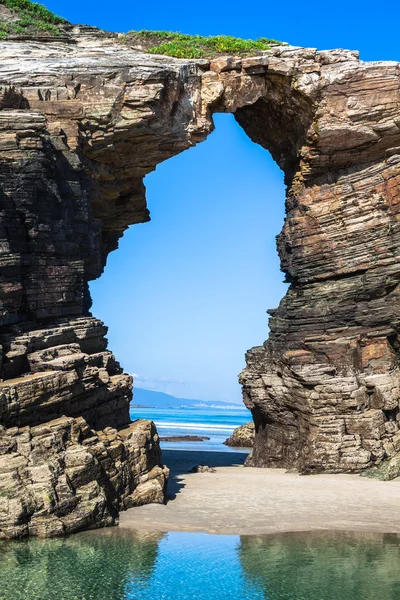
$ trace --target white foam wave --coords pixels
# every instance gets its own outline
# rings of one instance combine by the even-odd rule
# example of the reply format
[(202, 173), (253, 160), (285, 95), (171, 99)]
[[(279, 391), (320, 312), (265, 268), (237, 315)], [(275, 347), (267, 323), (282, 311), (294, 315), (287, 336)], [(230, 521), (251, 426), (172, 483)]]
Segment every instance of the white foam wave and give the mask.
[(195, 430), (226, 431), (233, 431), (238, 425), (225, 424), (221, 425), (215, 424), (191, 423), (185, 423), (167, 422), (154, 420), (155, 423), (158, 429), (191, 429)]

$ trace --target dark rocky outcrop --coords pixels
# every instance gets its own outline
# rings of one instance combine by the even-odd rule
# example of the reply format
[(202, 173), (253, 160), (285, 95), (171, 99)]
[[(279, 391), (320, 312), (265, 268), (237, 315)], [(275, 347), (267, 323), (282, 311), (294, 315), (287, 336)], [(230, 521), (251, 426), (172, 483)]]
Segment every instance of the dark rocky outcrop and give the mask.
[(171, 442), (200, 442), (208, 440), (210, 440), (210, 438), (206, 436), (188, 435), (184, 435), (182, 436), (168, 436), (160, 437), (160, 441)]
[[(61, 39), (0, 41), (0, 199), (1, 381), (0, 385), (1, 463), (0, 527), (2, 536), (56, 533), (110, 523), (124, 506), (161, 498), (167, 472), (160, 465), (157, 433), (148, 422), (135, 424), (136, 433), (130, 433), (129, 416), (132, 382), (108, 350), (103, 323), (91, 316), (88, 282), (100, 276), (107, 258), (128, 225), (149, 220), (143, 179), (157, 164), (205, 139), (213, 127), (212, 112), (232, 112), (251, 138), (269, 150), (285, 172), (287, 188), (287, 215), (278, 245), (282, 268), (291, 285), (279, 308), (271, 312), (269, 341), (249, 351), (241, 378), (245, 403), (253, 414), (257, 434), (249, 464), (294, 467), (302, 471), (361, 471), (396, 455), (400, 449), (399, 410), (400, 152), (399, 67), (397, 63), (362, 63), (355, 52), (317, 50), (278, 46), (255, 57), (183, 60), (143, 54), (123, 45), (117, 36), (90, 28), (66, 27)], [(67, 469), (82, 469), (80, 477)]]
[(236, 428), (230, 437), (226, 440), (225, 440), (224, 444), (230, 447), (234, 447), (251, 448), (254, 446), (255, 430), (255, 425), (253, 421), (249, 422)]

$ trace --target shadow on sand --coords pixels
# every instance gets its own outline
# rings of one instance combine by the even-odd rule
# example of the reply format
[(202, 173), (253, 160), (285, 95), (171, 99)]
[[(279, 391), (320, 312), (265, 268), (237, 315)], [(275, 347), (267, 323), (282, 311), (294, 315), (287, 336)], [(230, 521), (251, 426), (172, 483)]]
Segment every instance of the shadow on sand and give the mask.
[(226, 467), (243, 465), (248, 453), (244, 451), (230, 452), (215, 452), (196, 450), (163, 450), (162, 455), (164, 464), (168, 466), (170, 470), (170, 475), (167, 494), (168, 500), (173, 500), (184, 486), (180, 476), (187, 474), (194, 466), (201, 465), (206, 465), (210, 467)]

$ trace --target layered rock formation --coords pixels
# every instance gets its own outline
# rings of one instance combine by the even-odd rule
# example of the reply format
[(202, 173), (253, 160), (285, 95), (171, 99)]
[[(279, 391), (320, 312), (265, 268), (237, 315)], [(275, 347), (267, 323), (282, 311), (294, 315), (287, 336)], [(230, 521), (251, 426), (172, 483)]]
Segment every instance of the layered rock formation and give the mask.
[[(399, 355), (400, 239), (399, 216), (400, 182), (400, 88), (398, 63), (361, 63), (338, 52), (336, 64), (328, 64), (333, 54), (321, 53), (321, 70), (304, 76), (308, 90), (314, 90), (312, 112), (305, 138), (297, 146), (297, 159), (289, 151), (290, 163), (284, 152), (275, 155), (287, 174), (287, 218), (277, 243), (282, 267), (291, 285), (279, 308), (271, 311), (269, 340), (261, 347), (250, 350), (246, 356), (247, 366), (241, 376), (245, 403), (252, 410), (257, 430), (254, 450), (247, 463), (251, 465), (295, 467), (306, 473), (324, 471), (358, 472), (385, 460), (394, 465), (400, 450), (399, 413)], [(263, 131), (252, 122), (250, 108), (245, 108), (239, 118), (256, 141), (263, 141)], [(298, 124), (308, 111), (299, 109)], [(263, 117), (270, 120), (264, 107)]]
[(0, 530), (2, 539), (35, 535), (42, 537), (57, 536), (85, 529), (113, 525), (116, 521), (119, 510), (152, 502), (164, 503), (166, 468), (159, 466), (161, 457), (154, 424), (150, 421), (139, 420), (118, 430), (111, 427), (98, 431), (91, 429), (85, 419), (64, 416), (36, 426), (16, 427), (3, 430), (0, 440)]
[(118, 36), (91, 29), (67, 26), (59, 39), (0, 41), (0, 114), (1, 332), (2, 360), (0, 389), (1, 461), (0, 529), (3, 536), (56, 533), (112, 522), (120, 508), (149, 500), (161, 501), (167, 471), (161, 467), (157, 435), (150, 423), (128, 424), (132, 382), (106, 348), (105, 327), (91, 315), (88, 282), (100, 276), (108, 256), (129, 224), (148, 221), (143, 178), (161, 162), (206, 138), (213, 127), (212, 112), (232, 112), (252, 139), (270, 151), (285, 173), (287, 186), (287, 216), (278, 243), (282, 266), (292, 286), (276, 311), (271, 311), (270, 337), (263, 347), (251, 349), (241, 379), (246, 404), (252, 411), (257, 429), (255, 447), (248, 464), (290, 466), (304, 471), (360, 471), (399, 452), (399, 297), (400, 99), (398, 63), (361, 63), (354, 52), (316, 50), (277, 46), (252, 58), (221, 57), (215, 60), (182, 60), (143, 54), (122, 43)]
[(255, 430), (255, 426), (254, 421), (250, 421), (250, 422), (240, 426), (235, 429), (230, 437), (225, 440), (224, 444), (228, 446), (233, 447), (251, 448), (254, 446)]

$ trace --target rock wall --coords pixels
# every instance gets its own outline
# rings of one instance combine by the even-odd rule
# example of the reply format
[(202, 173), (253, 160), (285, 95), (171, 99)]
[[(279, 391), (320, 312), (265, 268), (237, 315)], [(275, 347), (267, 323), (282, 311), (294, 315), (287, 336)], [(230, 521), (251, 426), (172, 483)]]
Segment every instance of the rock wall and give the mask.
[[(248, 352), (246, 358), (247, 366), (241, 376), (245, 402), (252, 410), (257, 432), (254, 452), (247, 462), (251, 465), (296, 467), (303, 472), (357, 472), (385, 461), (399, 465), (400, 438), (399, 423), (399, 356), (400, 240), (399, 217), (400, 179), (400, 87), (398, 63), (367, 63), (339, 58), (337, 63), (328, 64), (327, 54), (321, 53), (321, 72), (307, 75), (315, 79), (313, 115), (306, 139), (297, 154), (298, 162), (289, 175), (284, 228), (277, 239), (282, 268), (292, 286), (278, 308), (270, 311), (270, 336), (265, 344)], [(248, 107), (239, 118), (255, 140), (262, 143), (264, 138), (259, 119), (254, 120)], [(279, 164), (287, 170), (284, 158)]]
[[(252, 410), (256, 426), (256, 442), (249, 464), (289, 466), (304, 471), (359, 471), (394, 456), (399, 449), (398, 284), (400, 277), (398, 207), (400, 174), (399, 65), (395, 63), (361, 63), (354, 52), (317, 50), (278, 46), (249, 58), (222, 57), (216, 60), (182, 60), (144, 54), (131, 48), (117, 36), (91, 28), (66, 26), (61, 39), (0, 41), (0, 218), (1, 362), (0, 403), (2, 470), (0, 505), (1, 536), (56, 532), (109, 523), (124, 506), (154, 499), (161, 502), (167, 471), (161, 467), (157, 434), (149, 423), (135, 424), (135, 434), (127, 434), (132, 383), (107, 348), (104, 325), (91, 315), (88, 282), (100, 276), (108, 255), (130, 224), (148, 221), (143, 178), (161, 162), (206, 138), (213, 127), (212, 112), (232, 112), (251, 138), (269, 150), (284, 171), (287, 185), (287, 216), (278, 244), (282, 267), (291, 286), (277, 310), (271, 311), (270, 336), (264, 346), (249, 351), (241, 378), (246, 405)], [(89, 473), (81, 478), (68, 471), (71, 467)]]
[[(96, 209), (96, 199), (101, 197), (112, 214), (129, 212), (120, 200), (115, 210), (92, 176), (90, 164), (80, 149), (83, 124), (79, 120), (86, 110), (76, 97), (81, 85), (86, 91), (86, 102), (93, 110), (92, 130), (95, 138), (101, 128), (102, 112), (92, 105), (91, 91), (96, 88), (106, 115), (111, 108), (96, 78), (83, 63), (79, 65), (85, 84), (73, 72), (74, 58), (64, 56), (77, 51), (76, 42), (69, 38), (62, 42), (4, 42), (1, 49), (2, 61), (0, 113), (0, 190), (1, 268), (0, 272), (1, 316), (0, 342), (2, 351), (0, 393), (0, 537), (59, 535), (84, 528), (108, 525), (117, 522), (118, 510), (143, 503), (164, 501), (168, 469), (162, 466), (157, 432), (152, 422), (140, 421), (130, 424), (129, 405), (132, 395), (132, 378), (123, 372), (111, 352), (107, 350), (106, 327), (90, 315), (88, 281), (101, 274), (109, 248), (114, 248), (123, 229), (115, 216), (115, 232), (108, 227), (100, 205)], [(143, 220), (146, 211), (135, 206), (124, 223)], [(58, 55), (66, 70), (57, 63)], [(88, 47), (85, 54), (91, 59)]]
[(108, 427), (101, 431), (94, 431), (83, 418), (61, 417), (39, 425), (4, 429), (0, 439), (0, 530), (2, 539), (34, 535), (43, 537), (64, 535), (76, 531), (115, 524), (120, 510), (152, 502), (164, 503), (165, 483), (168, 470), (160, 465), (161, 457), (154, 424), (150, 421), (139, 420), (119, 429)]

